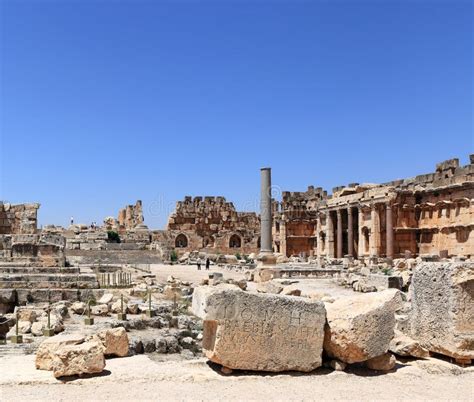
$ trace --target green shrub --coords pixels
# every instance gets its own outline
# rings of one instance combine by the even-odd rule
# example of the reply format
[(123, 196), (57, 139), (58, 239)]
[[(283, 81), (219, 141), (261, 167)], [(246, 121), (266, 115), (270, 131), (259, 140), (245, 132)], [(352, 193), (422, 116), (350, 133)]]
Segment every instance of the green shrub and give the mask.
[(383, 274), (388, 276), (392, 274), (393, 272), (391, 268), (387, 267), (382, 269)]
[(178, 260), (178, 256), (175, 250), (173, 249), (170, 253), (170, 261), (173, 262), (177, 262)]
[(108, 241), (112, 243), (121, 243), (121, 241), (120, 237), (118, 233), (114, 231), (108, 231), (107, 233), (108, 237)]
[(242, 257), (241, 257), (240, 253), (236, 253), (235, 255), (238, 260), (241, 260)]

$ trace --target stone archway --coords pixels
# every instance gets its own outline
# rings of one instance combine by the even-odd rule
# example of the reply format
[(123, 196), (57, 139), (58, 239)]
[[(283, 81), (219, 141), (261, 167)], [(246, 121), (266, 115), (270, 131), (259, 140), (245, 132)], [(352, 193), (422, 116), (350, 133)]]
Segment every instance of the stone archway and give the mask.
[(187, 237), (183, 234), (182, 233), (178, 235), (175, 240), (175, 247), (178, 248), (186, 248), (188, 245), (188, 241)]
[(213, 236), (207, 236), (203, 238), (203, 248), (210, 248), (214, 247), (215, 241)]
[(240, 236), (234, 234), (230, 237), (229, 242), (229, 248), (241, 248), (241, 240)]

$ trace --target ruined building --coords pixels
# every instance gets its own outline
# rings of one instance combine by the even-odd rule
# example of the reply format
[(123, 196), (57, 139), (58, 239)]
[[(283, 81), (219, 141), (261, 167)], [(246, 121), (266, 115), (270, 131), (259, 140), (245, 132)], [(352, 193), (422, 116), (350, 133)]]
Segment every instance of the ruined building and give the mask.
[[(292, 255), (337, 258), (348, 256), (359, 259), (376, 258), (393, 258), (432, 254), (444, 257), (474, 255), (474, 237), (472, 233), (474, 224), (474, 156), (471, 155), (470, 164), (461, 167), (457, 158), (437, 164), (435, 172), (381, 184), (362, 184), (356, 183), (334, 188), (331, 196), (321, 188), (310, 186), (306, 192), (283, 192), (281, 201), (273, 201), (273, 247), (275, 252), (288, 256)], [(233, 204), (222, 197), (186, 197), (184, 201), (178, 202), (175, 211), (169, 218), (166, 231), (153, 231), (154, 242), (165, 244), (179, 252), (197, 250), (204, 250), (211, 253), (240, 254), (258, 253), (260, 248), (260, 219), (254, 212), (237, 212)]]
[(355, 183), (333, 189), (333, 194), (329, 195), (320, 188), (309, 187), (306, 192), (284, 192), (282, 201), (278, 205), (274, 221), (274, 249), (288, 256), (302, 254), (333, 258), (348, 256), (356, 258), (381, 257), (395, 258), (411, 255), (435, 254), (442, 257), (474, 255), (474, 155), (470, 155), (470, 164), (461, 167), (457, 158), (437, 164), (435, 173), (420, 175), (413, 178), (398, 180), (382, 184), (361, 184)]
[(43, 233), (37, 229), (37, 212), (40, 206), (38, 203), (28, 204), (19, 204), (15, 205), (0, 202), (0, 262), (13, 263), (28, 265), (45, 266), (53, 267), (58, 266), (63, 266), (65, 262), (64, 251), (65, 242), (63, 237), (49, 233)]
[(166, 234), (158, 234), (161, 239), (165, 237), (170, 240), (172, 246), (179, 252), (198, 250), (206, 250), (212, 253), (234, 254), (239, 253), (246, 254), (258, 252), (260, 246), (259, 233), (260, 229), (259, 218), (255, 212), (237, 212), (233, 204), (222, 197), (193, 197), (187, 196), (184, 200), (177, 203), (175, 212), (169, 216)]

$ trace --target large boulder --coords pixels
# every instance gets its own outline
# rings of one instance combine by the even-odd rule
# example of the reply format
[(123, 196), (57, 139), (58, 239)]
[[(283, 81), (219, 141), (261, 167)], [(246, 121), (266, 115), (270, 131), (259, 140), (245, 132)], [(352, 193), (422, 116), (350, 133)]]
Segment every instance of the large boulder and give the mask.
[(277, 372), (291, 370), (309, 372), (322, 365), (322, 348), (324, 336), (325, 312), (323, 303), (310, 301), (296, 297), (265, 294), (254, 294), (245, 292), (236, 287), (228, 288), (221, 287), (218, 291), (213, 291), (196, 289), (193, 296), (198, 298), (192, 303), (198, 314), (204, 319), (203, 348), (206, 356), (212, 361), (228, 368)]
[(401, 292), (394, 289), (389, 289), (381, 292), (363, 294), (340, 299), (326, 304), (327, 316), (327, 324), (325, 333), (324, 350), (330, 357), (338, 359), (347, 363), (353, 363), (362, 362), (382, 355), (388, 351), (390, 342), (394, 336), (395, 318), (395, 311), (402, 307), (403, 302)]
[(97, 373), (102, 372), (105, 366), (104, 349), (103, 345), (97, 341), (91, 340), (78, 344), (71, 344), (62, 346), (53, 354), (52, 365), (53, 374), (56, 378), (66, 376)]
[(464, 362), (474, 359), (474, 262), (425, 262), (420, 264), (415, 268), (410, 289), (410, 295), (412, 303), (412, 309), (410, 315), (410, 336), (419, 341), (422, 346), (430, 351), (449, 356)]
[(99, 332), (91, 338), (96, 339), (100, 341), (104, 347), (104, 354), (107, 356), (116, 356), (123, 357), (128, 355), (129, 347), (129, 341), (127, 333), (124, 327), (119, 327), (111, 329), (106, 329)]
[(60, 348), (64, 346), (71, 345), (76, 345), (84, 342), (85, 338), (81, 335), (59, 335), (48, 338), (41, 343), (36, 353), (35, 365), (37, 369), (46, 370), (52, 370), (52, 366), (53, 356), (56, 351)]

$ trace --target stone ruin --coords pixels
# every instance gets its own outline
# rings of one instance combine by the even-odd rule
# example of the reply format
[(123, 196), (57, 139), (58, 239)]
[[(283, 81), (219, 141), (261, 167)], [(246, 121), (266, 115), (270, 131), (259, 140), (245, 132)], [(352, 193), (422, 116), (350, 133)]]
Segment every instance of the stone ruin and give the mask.
[[(105, 218), (103, 226), (72, 225), (68, 229), (52, 226), (37, 230), (37, 204), (12, 205), (0, 204), (0, 313), (17, 322), (21, 333), (40, 338), (46, 328), (45, 312), (39, 303), (54, 302), (53, 333), (60, 333), (67, 325), (77, 329), (83, 313), (96, 318), (101, 324), (72, 337), (52, 337), (37, 350), (37, 367), (52, 371), (56, 377), (86, 373), (100, 373), (105, 367), (105, 356), (153, 352), (170, 353), (186, 352), (191, 358), (203, 352), (208, 359), (223, 366), (225, 370), (310, 371), (324, 365), (340, 371), (353, 364), (381, 371), (393, 370), (396, 356), (424, 358), (434, 353), (448, 356), (461, 365), (470, 365), (474, 357), (473, 307), (474, 303), (473, 223), (474, 167), (472, 157), (470, 165), (460, 166), (457, 158), (438, 164), (435, 173), (382, 184), (354, 184), (334, 188), (332, 196), (320, 188), (309, 187), (307, 192), (284, 192), (281, 201), (269, 200), (273, 214), (271, 245), (280, 257), (294, 257), (287, 265), (282, 260), (273, 268), (259, 272), (248, 265), (247, 280), (225, 280), (221, 272), (212, 272), (200, 286), (170, 277), (167, 284), (157, 283), (154, 276), (147, 271), (137, 274), (138, 263), (131, 281), (123, 282), (123, 271), (136, 261), (147, 253), (164, 258), (173, 250), (181, 254), (199, 251), (204, 255), (229, 254), (256, 254), (261, 248), (260, 216), (252, 212), (240, 212), (222, 197), (186, 197), (169, 218), (166, 230), (150, 231), (144, 224), (141, 201), (122, 210), (117, 218)], [(306, 279), (333, 278), (335, 283), (358, 291), (349, 297), (308, 296), (300, 283)], [(124, 259), (93, 266), (92, 260), (124, 252)], [(123, 243), (112, 243), (106, 234), (110, 231), (117, 231)], [(133, 318), (111, 319), (112, 314), (129, 314)], [(92, 299), (98, 303), (88, 310), (85, 302)], [(221, 264), (220, 269), (235, 269), (230, 265)], [(193, 317), (189, 316), (188, 305), (192, 302)], [(11, 340), (15, 328), (7, 328)]]
[(179, 254), (196, 250), (202, 250), (214, 254), (218, 253), (225, 254), (244, 254), (257, 253), (260, 247), (259, 235), (260, 231), (260, 224), (258, 215), (253, 212), (237, 212), (233, 204), (222, 197), (193, 197), (187, 196), (184, 200), (177, 202), (175, 211), (170, 215), (165, 233), (155, 232), (153, 236), (155, 242), (167, 243), (168, 248), (174, 248)]
[(381, 184), (365, 184), (353, 183), (333, 188), (333, 194), (329, 195), (321, 188), (309, 187), (306, 192), (283, 192), (282, 200), (274, 217), (274, 251), (287, 256), (317, 257), (326, 259), (347, 257), (366, 260), (382, 257), (391, 259), (408, 256), (433, 255), (438, 257), (467, 256), (474, 255), (474, 204), (474, 159), (471, 154), (470, 164), (461, 167), (457, 158), (437, 164), (435, 172)]

